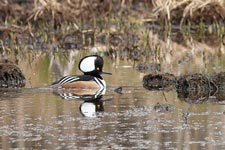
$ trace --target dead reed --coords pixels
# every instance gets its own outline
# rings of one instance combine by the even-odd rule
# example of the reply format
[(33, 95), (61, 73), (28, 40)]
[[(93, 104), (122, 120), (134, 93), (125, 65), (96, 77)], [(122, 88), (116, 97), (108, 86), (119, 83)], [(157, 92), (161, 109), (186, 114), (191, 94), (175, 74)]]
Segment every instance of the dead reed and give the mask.
[(183, 1), (177, 0), (154, 0), (156, 1), (152, 1), (153, 7), (153, 15), (157, 17), (156, 21), (162, 21), (165, 23), (180, 25), (188, 24), (190, 23), (194, 25), (198, 25), (202, 22), (206, 24), (220, 23), (224, 23), (225, 21), (225, 13), (224, 0), (181, 0)]

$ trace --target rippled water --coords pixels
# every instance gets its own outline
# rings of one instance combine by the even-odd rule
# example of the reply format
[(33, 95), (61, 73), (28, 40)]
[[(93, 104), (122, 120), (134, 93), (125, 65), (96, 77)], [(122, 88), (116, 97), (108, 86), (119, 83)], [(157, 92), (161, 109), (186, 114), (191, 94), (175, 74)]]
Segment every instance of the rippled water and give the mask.
[[(104, 69), (113, 73), (113, 75), (104, 75), (108, 88), (100, 102), (95, 105), (99, 108), (97, 113), (92, 112), (91, 116), (85, 116), (80, 110), (81, 105), (86, 104), (89, 106), (93, 103), (78, 100), (66, 100), (57, 95), (53, 94), (52, 90), (43, 87), (50, 84), (61, 76), (68, 74), (81, 74), (77, 68), (79, 61), (85, 54), (79, 52), (71, 51), (67, 61), (60, 56), (53, 59), (50, 55), (44, 54), (36, 55), (35, 59), (24, 58), (18, 63), (28, 80), (26, 88), (18, 89), (1, 90), (0, 101), (0, 138), (1, 136), (0, 149), (16, 148), (21, 149), (221, 149), (225, 148), (225, 126), (224, 105), (206, 104), (189, 104), (177, 98), (177, 94), (175, 90), (167, 91), (149, 91), (143, 88), (142, 83), (142, 77), (149, 72), (141, 73), (136, 70), (132, 61), (124, 59), (113, 60), (106, 56), (104, 58), (106, 63)], [(162, 67), (163, 72), (171, 72), (175, 74), (180, 74), (188, 72), (215, 72), (223, 71), (224, 65), (224, 56), (212, 56), (217, 59), (207, 67), (189, 62), (177, 65), (164, 63)], [(118, 87), (122, 87), (122, 95), (113, 91)], [(192, 67), (186, 67), (192, 64)]]

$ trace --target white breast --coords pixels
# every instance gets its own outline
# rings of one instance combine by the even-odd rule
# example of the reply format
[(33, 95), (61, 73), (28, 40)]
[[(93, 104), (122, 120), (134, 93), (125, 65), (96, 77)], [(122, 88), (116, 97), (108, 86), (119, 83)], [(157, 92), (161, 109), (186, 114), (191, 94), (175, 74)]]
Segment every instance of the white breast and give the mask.
[(103, 79), (95, 78), (97, 77), (94, 78), (99, 87), (99, 92), (100, 90), (102, 94), (105, 94), (106, 88), (106, 83)]

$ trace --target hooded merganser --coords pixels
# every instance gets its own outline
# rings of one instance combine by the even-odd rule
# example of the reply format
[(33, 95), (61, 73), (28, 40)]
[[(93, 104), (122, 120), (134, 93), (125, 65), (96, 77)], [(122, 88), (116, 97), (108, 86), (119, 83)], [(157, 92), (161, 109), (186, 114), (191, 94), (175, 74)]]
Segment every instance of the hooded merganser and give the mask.
[(102, 57), (97, 55), (89, 55), (91, 56), (87, 56), (81, 59), (79, 65), (79, 70), (83, 72), (85, 74), (83, 75), (78, 75), (66, 76), (62, 78), (58, 81), (54, 82), (51, 86), (51, 87), (56, 88), (63, 88), (63, 89), (67, 88), (71, 88), (90, 89), (94, 89), (101, 90), (101, 91), (106, 89), (106, 84), (104, 80), (100, 75), (103, 74), (112, 74), (108, 72), (103, 72), (102, 70), (104, 62)]

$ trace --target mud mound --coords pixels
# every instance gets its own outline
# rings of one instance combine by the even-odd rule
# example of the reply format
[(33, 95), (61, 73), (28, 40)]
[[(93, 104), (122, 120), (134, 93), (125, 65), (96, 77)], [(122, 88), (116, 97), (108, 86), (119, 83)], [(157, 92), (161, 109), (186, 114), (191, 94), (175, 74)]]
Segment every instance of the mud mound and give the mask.
[(195, 74), (191, 75), (186, 75), (179, 77), (176, 88), (177, 88), (178, 97), (183, 100), (186, 101), (194, 103), (200, 103), (209, 99), (209, 97), (213, 95), (216, 91), (217, 89), (215, 85), (211, 80), (211, 77), (207, 75), (199, 74)]
[(221, 104), (225, 103), (225, 72), (220, 72), (222, 73), (206, 74), (202, 74), (198, 73), (189, 75), (184, 75), (177, 77), (176, 77), (172, 74), (160, 74), (154, 75), (150, 74), (145, 76), (144, 75), (143, 82), (144, 80), (143, 87), (149, 90), (171, 90), (176, 88), (177, 93), (179, 99), (184, 101), (188, 103), (214, 103)]
[(143, 80), (143, 84), (144, 88), (148, 89), (149, 90), (170, 90), (175, 88), (176, 82), (176, 77), (172, 74), (166, 73), (164, 74), (157, 74), (155, 75), (151, 74), (144, 76)]
[(22, 72), (19, 67), (18, 67), (14, 64), (13, 63), (6, 60), (0, 63), (0, 87), (3, 88), (7, 88), (24, 87), (25, 85), (25, 78)]

